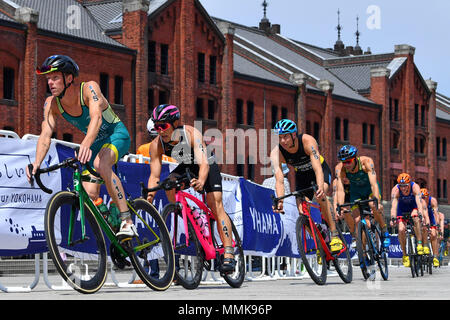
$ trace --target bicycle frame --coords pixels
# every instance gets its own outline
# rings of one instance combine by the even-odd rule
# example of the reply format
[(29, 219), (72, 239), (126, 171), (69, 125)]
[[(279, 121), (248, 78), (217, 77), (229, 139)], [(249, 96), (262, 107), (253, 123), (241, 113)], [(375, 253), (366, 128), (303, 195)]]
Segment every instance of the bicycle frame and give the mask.
[[(315, 232), (311, 232), (316, 249), (317, 247), (317, 240), (315, 235), (317, 234), (321, 243), (323, 248), (326, 255), (326, 260), (329, 261), (335, 260), (339, 255), (347, 250), (347, 246), (346, 243), (343, 243), (343, 247), (338, 253), (332, 254), (328, 247), (326, 242), (317, 226), (312, 217), (308, 206), (312, 206), (317, 207), (312, 203), (305, 200), (302, 200), (302, 209), (303, 213), (298, 214), (303, 215), (308, 219), (311, 231), (315, 229)], [(304, 241), (305, 251), (307, 253), (307, 241)], [(306, 233), (303, 229), (303, 238), (306, 239)], [(320, 206), (316, 208), (320, 210)]]
[[(210, 209), (205, 205), (205, 196), (206, 195), (202, 194), (203, 202), (194, 196), (186, 192), (180, 190), (176, 192), (175, 197), (176, 202), (182, 204), (182, 216), (184, 225), (184, 229), (186, 234), (186, 246), (189, 247), (189, 233), (186, 231), (188, 230), (187, 219), (189, 219), (200, 242), (200, 243), (204, 250), (206, 260), (211, 260), (216, 258), (216, 253), (217, 251), (220, 255), (224, 253), (224, 248), (215, 248), (213, 241), (213, 232), (211, 223), (209, 223), (210, 234), (207, 237), (201, 233), (200, 227), (195, 223), (193, 215), (187, 202), (187, 199), (191, 200), (197, 205), (199, 209), (206, 213), (208, 221), (215, 220)], [(235, 244), (233, 239), (233, 248)]]
[[(82, 185), (82, 181), (90, 181), (92, 182), (90, 178), (86, 178), (82, 176), (79, 169), (75, 169), (73, 176), (73, 182), (74, 190), (78, 196), (79, 200), (79, 210), (81, 230), (81, 237), (82, 238), (73, 243), (73, 234), (75, 223), (77, 217), (74, 208), (71, 209), (67, 243), (69, 246), (75, 243), (85, 241), (87, 237), (86, 236), (84, 204), (86, 204), (88, 208), (93, 214), (95, 218), (111, 243), (111, 244), (116, 246), (120, 253), (124, 256), (128, 256), (128, 254), (122, 246), (120, 245), (118, 240), (110, 226), (91, 199), (89, 197)], [(151, 227), (147, 223), (136, 211), (132, 205), (130, 199), (127, 199), (127, 203), (128, 207), (145, 225), (153, 234), (155, 236), (155, 240), (133, 248), (134, 251), (136, 252), (152, 245), (160, 241), (159, 237)], [(103, 183), (103, 180), (98, 180), (98, 183)]]

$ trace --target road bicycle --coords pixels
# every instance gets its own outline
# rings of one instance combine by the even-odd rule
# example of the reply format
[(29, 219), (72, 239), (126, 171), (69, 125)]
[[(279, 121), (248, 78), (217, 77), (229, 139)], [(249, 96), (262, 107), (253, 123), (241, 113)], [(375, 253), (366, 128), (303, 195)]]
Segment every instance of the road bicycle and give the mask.
[[(426, 236), (428, 240), (427, 245), (431, 253), (425, 254), (425, 252), (422, 256), (422, 261), (424, 272), (430, 274), (431, 276), (433, 269), (433, 264), (434, 254), (433, 247), (431, 244), (431, 229), (432, 227), (428, 225), (427, 227), (426, 225), (427, 231), (426, 235), (423, 235), (424, 238)], [(425, 249), (425, 245), (424, 243), (424, 247)]]
[(163, 208), (162, 216), (170, 232), (171, 241), (173, 245), (177, 263), (175, 275), (175, 281), (187, 289), (194, 289), (198, 287), (201, 281), (204, 268), (209, 271), (213, 271), (212, 260), (219, 266), (220, 274), (231, 287), (238, 288), (242, 285), (245, 277), (245, 263), (242, 243), (234, 223), (230, 218), (232, 229), (232, 242), (234, 257), (236, 261), (235, 271), (231, 273), (221, 272), (220, 267), (223, 262), (223, 257), (225, 250), (215, 226), (216, 222), (211, 210), (207, 207), (205, 193), (202, 191), (202, 200), (187, 192), (182, 191), (190, 182), (194, 176), (187, 168), (186, 173), (176, 178), (168, 178), (159, 183), (157, 187), (147, 189), (142, 186), (144, 193), (162, 190), (176, 190), (175, 197), (175, 203), (169, 203)]
[(447, 243), (448, 242), (444, 239), (445, 240), (441, 240), (439, 247), (438, 254), (439, 266), (440, 268), (443, 264), (444, 254), (446, 249)]
[[(147, 286), (156, 291), (166, 290), (171, 284), (174, 277), (175, 267), (174, 254), (168, 231), (156, 208), (146, 200), (141, 198), (133, 199), (127, 194), (127, 204), (135, 225), (139, 224), (138, 232), (140, 236), (118, 240), (112, 227), (108, 224), (107, 219), (89, 197), (82, 185), (83, 180), (100, 184), (105, 183), (91, 167), (85, 166), (95, 178), (88, 175), (82, 175), (82, 166), (76, 158), (68, 158), (60, 163), (46, 168), (39, 168), (33, 178), (44, 192), (51, 194), (52, 190), (47, 188), (41, 181), (40, 175), (62, 168), (69, 168), (73, 170), (73, 186), (68, 185), (67, 190), (58, 192), (52, 196), (46, 207), (44, 223), (47, 246), (57, 271), (68, 284), (81, 293), (89, 294), (98, 291), (104, 284), (107, 274), (107, 245), (104, 234), (109, 241), (109, 248), (111, 259), (115, 266), (120, 269), (132, 265), (140, 278)], [(150, 275), (150, 259), (159, 261), (160, 269), (158, 278)], [(32, 172), (33, 167), (30, 163), (28, 171)]]
[(296, 222), (296, 234), (298, 249), (304, 265), (311, 278), (316, 284), (321, 285), (326, 284), (328, 268), (331, 262), (332, 262), (341, 279), (346, 283), (352, 282), (352, 267), (350, 249), (337, 222), (336, 229), (344, 247), (336, 253), (332, 252), (329, 245), (330, 235), (329, 227), (325, 220), (318, 222), (313, 219), (310, 210), (310, 206), (315, 206), (315, 204), (307, 200), (305, 193), (311, 190), (316, 191), (318, 187), (314, 185), (305, 189), (292, 192), (292, 193), (278, 198), (272, 195), (273, 206), (276, 208), (280, 200), (293, 196), (300, 199), (303, 213), (299, 213), (299, 216)]
[(376, 271), (375, 268), (375, 262), (378, 266), (379, 272), (384, 280), (388, 280), (388, 253), (386, 249), (383, 245), (383, 239), (381, 229), (374, 217), (372, 212), (369, 207), (369, 203), (373, 202), (376, 208), (378, 205), (378, 199), (372, 198), (373, 199), (358, 200), (340, 205), (338, 205), (338, 209), (339, 215), (343, 207), (350, 207), (357, 206), (359, 210), (361, 219), (358, 225), (357, 230), (356, 244), (359, 262), (362, 273), (365, 280), (370, 279), (375, 280)]
[(400, 218), (405, 221), (406, 227), (405, 235), (406, 243), (406, 255), (409, 257), (411, 273), (413, 278), (418, 277), (420, 273), (423, 276), (423, 272), (421, 255), (418, 254), (417, 249), (417, 239), (415, 233), (414, 226), (414, 222), (410, 212), (404, 212), (401, 217), (397, 217), (397, 221)]

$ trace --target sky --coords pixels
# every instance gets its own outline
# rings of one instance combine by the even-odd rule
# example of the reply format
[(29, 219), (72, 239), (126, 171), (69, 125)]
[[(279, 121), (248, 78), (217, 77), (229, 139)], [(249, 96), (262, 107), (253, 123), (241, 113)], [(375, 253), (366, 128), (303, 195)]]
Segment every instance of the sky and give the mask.
[[(407, 44), (416, 47), (414, 61), (424, 79), (431, 79), (438, 83), (437, 92), (450, 97), (450, 0), (430, 0), (426, 1), (412, 0), (323, 0), (317, 1), (295, 0), (268, 0), (267, 17), (272, 24), (281, 24), (281, 35), (292, 39), (325, 48), (332, 48), (337, 39), (337, 11), (340, 10), (340, 22), (342, 27), (341, 38), (345, 45), (356, 46), (356, 17), (359, 16), (360, 45), (364, 52), (369, 47), (373, 54), (394, 52), (394, 46), (398, 44)], [(263, 14), (262, 0), (199, 0), (210, 16), (220, 18), (247, 26), (258, 26)]]

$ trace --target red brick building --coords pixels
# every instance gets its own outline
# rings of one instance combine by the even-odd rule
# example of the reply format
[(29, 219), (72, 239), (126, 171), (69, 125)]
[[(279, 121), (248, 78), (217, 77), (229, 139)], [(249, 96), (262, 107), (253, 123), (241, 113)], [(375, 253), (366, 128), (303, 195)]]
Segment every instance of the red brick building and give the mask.
[[(252, 154), (249, 147), (239, 150), (236, 143), (246, 137), (234, 137), (225, 129), (241, 129), (244, 134), (254, 129), (269, 129), (281, 118), (295, 119), (301, 131), (314, 135), (320, 144), (321, 151), (332, 169), (336, 164), (336, 152), (344, 144), (355, 144), (362, 154), (370, 156), (375, 160), (384, 198), (388, 200), (396, 175), (403, 171), (409, 172), (417, 182), (426, 187), (444, 203), (448, 203), (448, 182), (450, 178), (450, 162), (447, 157), (447, 148), (450, 135), (450, 99), (436, 91), (437, 84), (431, 80), (424, 80), (414, 63), (414, 47), (407, 45), (395, 45), (392, 52), (381, 54), (364, 53), (359, 46), (347, 47), (338, 39), (333, 49), (321, 48), (284, 37), (280, 25), (272, 24), (264, 16), (259, 27), (249, 27), (209, 16), (198, 0), (0, 0), (0, 39), (4, 45), (0, 50), (0, 66), (3, 70), (0, 101), (1, 128), (11, 129), (22, 135), (26, 133), (38, 134), (42, 117), (42, 106), (46, 93), (46, 82), (34, 75), (34, 69), (50, 54), (58, 53), (70, 55), (80, 64), (80, 80), (97, 80), (132, 135), (132, 152), (147, 139), (146, 124), (150, 110), (159, 103), (171, 103), (181, 107), (183, 122), (193, 125), (195, 120), (201, 121), (203, 129), (218, 128), (236, 142), (234, 148), (224, 148), (222, 172), (239, 175), (260, 183), (267, 177), (260, 173), (268, 153)], [(80, 134), (65, 125), (57, 128), (56, 138), (81, 142)], [(227, 144), (225, 140), (214, 140), (214, 145)]]

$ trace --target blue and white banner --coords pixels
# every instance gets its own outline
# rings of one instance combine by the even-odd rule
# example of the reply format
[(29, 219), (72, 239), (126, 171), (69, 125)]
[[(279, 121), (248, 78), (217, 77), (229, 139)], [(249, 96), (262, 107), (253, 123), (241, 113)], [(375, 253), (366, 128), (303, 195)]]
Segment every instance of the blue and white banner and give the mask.
[[(37, 186), (31, 187), (27, 180), (26, 167), (34, 161), (36, 142), (27, 140), (0, 138), (0, 256), (13, 256), (47, 251), (44, 230), (44, 213), (47, 203), (51, 196), (40, 190)], [(45, 185), (54, 190), (61, 190), (61, 176), (57, 171), (42, 175), (42, 181)], [(59, 162), (59, 158), (54, 144), (52, 144), (41, 166), (44, 168)]]
[[(13, 256), (43, 252), (47, 251), (44, 230), (44, 211), (51, 196), (41, 191), (36, 184), (33, 188), (28, 184), (25, 170), (26, 166), (34, 161), (36, 141), (0, 138), (0, 256)], [(244, 253), (261, 256), (272, 256), (299, 257), (295, 229), (299, 213), (294, 196), (284, 200), (284, 214), (273, 213), (271, 198), (274, 191), (240, 178), (238, 179), (223, 179), (223, 202), (225, 210), (233, 221), (243, 242)], [(118, 165), (120, 177), (123, 182), (125, 192), (135, 198), (140, 197), (140, 181), (147, 185), (151, 167), (147, 164), (119, 162)], [(43, 183), (55, 192), (72, 188), (72, 169), (62, 169), (41, 176)], [(74, 155), (73, 149), (57, 144), (52, 144), (41, 167), (48, 167)], [(401, 258), (402, 254), (397, 236), (391, 236), (389, 258)], [(158, 191), (153, 203), (160, 212), (168, 202), (164, 191)], [(102, 186), (100, 196), (108, 207), (111, 200), (104, 185)], [(174, 166), (164, 164), (160, 179), (166, 178)], [(321, 219), (319, 209), (312, 207), (311, 213), (317, 222)], [(139, 233), (144, 231), (141, 220), (135, 220)], [(151, 217), (144, 217), (147, 223), (154, 227)]]

